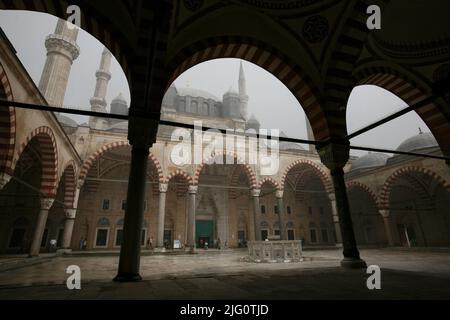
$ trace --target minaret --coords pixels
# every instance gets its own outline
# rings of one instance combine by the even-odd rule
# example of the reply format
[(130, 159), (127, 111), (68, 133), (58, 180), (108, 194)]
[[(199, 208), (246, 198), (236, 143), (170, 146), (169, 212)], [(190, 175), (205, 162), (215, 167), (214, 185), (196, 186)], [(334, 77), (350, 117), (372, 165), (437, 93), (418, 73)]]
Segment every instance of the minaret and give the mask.
[(80, 49), (76, 42), (78, 34), (78, 28), (63, 20), (58, 20), (56, 27), (55, 32), (47, 37), (45, 42), (45, 46), (47, 50), (47, 57), (39, 84), (39, 89), (48, 102), (50, 106), (63, 107), (64, 99), (66, 91), (71, 68), (73, 61), (80, 55)]
[(248, 120), (248, 98), (246, 86), (246, 81), (242, 63), (242, 61), (240, 62), (239, 81), (239, 90), (240, 108), (240, 112), (242, 116), (245, 120)]
[[(107, 88), (109, 81), (111, 78), (110, 68), (111, 66), (111, 60), (112, 56), (108, 49), (104, 48), (102, 55), (99, 69), (96, 73), (96, 85), (94, 95), (90, 100), (91, 107), (91, 111), (98, 112), (106, 113), (107, 102), (106, 101)], [(103, 129), (106, 124), (108, 120), (103, 118), (91, 117), (90, 120), (90, 127), (97, 129)]]

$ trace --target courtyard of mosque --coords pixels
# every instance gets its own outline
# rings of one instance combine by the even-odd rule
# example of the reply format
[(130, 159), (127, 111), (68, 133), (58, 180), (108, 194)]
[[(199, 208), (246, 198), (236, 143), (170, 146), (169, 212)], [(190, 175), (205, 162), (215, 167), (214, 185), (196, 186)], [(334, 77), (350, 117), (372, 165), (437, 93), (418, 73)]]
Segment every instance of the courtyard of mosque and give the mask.
[[(252, 263), (244, 261), (247, 254), (246, 249), (212, 250), (200, 250), (195, 254), (156, 254), (145, 250), (141, 259), (141, 273), (143, 281), (135, 283), (116, 283), (112, 281), (117, 272), (118, 254), (93, 252), (83, 253), (75, 252), (71, 255), (61, 256), (44, 255), (34, 260), (20, 256), (3, 256), (0, 263), (0, 299), (188, 299), (271, 299), (346, 299), (350, 298), (363, 299), (448, 299), (450, 295), (450, 248), (420, 249), (386, 248), (382, 249), (361, 249), (361, 255), (369, 265), (378, 265), (381, 270), (381, 289), (368, 290), (367, 280), (370, 276), (365, 269), (348, 270), (340, 268), (341, 250), (329, 248), (320, 250), (308, 250), (303, 253), (304, 261), (295, 263)], [(66, 270), (69, 265), (78, 265), (81, 271), (81, 290), (68, 290), (66, 283), (68, 276)]]

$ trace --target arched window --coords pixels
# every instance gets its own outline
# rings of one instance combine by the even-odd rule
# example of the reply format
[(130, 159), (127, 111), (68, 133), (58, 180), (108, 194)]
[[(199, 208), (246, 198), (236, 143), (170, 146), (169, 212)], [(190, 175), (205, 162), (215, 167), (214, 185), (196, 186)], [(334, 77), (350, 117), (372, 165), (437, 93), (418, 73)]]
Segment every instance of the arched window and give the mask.
[(193, 113), (198, 113), (198, 105), (197, 101), (192, 101), (191, 103), (190, 112)]
[(203, 102), (201, 109), (200, 114), (204, 115), (208, 115), (209, 113), (209, 107), (207, 102)]

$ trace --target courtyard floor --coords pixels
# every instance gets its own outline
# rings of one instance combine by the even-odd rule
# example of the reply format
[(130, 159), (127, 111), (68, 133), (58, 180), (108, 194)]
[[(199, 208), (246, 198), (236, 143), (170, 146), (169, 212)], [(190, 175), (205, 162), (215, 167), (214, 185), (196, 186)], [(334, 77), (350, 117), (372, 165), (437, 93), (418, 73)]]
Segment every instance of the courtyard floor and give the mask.
[[(118, 256), (106, 256), (102, 255), (80, 256), (45, 257), (27, 264), (19, 261), (27, 258), (0, 257), (0, 266), (4, 261), (18, 260), (17, 266), (0, 271), (0, 299), (196, 299), (326, 299), (450, 299), (450, 250), (426, 250), (414, 251), (395, 249), (361, 249), (361, 255), (368, 265), (378, 265), (381, 269), (381, 290), (367, 290), (366, 281), (369, 276), (365, 270), (345, 270), (339, 267), (342, 251), (338, 249), (304, 251), (306, 261), (295, 263), (246, 263), (242, 258), (246, 256), (246, 250), (208, 251), (201, 251), (193, 255), (144, 255), (141, 260), (141, 275), (144, 280), (137, 283), (115, 283), (110, 280), (117, 274)], [(81, 290), (68, 290), (66, 286), (67, 277), (66, 268), (71, 265), (78, 265), (81, 270)]]

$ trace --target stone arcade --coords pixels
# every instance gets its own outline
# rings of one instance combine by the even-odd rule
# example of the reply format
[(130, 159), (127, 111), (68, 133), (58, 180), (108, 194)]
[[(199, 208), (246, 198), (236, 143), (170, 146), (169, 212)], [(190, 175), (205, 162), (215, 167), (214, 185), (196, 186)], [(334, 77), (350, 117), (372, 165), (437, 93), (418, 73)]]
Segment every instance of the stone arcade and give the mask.
[[(117, 58), (129, 80), (132, 102), (130, 108), (120, 94), (111, 102), (110, 113), (129, 115), (129, 122), (94, 117), (80, 126), (66, 115), (2, 106), (0, 114), (1, 135), (0, 182), (1, 205), (0, 247), (3, 252), (16, 252), (25, 249), (33, 256), (48, 249), (48, 239), (56, 237), (63, 248), (79, 249), (80, 238), (87, 239), (87, 250), (121, 249), (117, 281), (139, 281), (140, 250), (151, 237), (160, 248), (178, 239), (189, 248), (218, 239), (229, 247), (237, 247), (275, 235), (287, 240), (304, 240), (305, 246), (338, 245), (343, 247), (343, 266), (360, 267), (366, 264), (360, 259), (357, 243), (371, 245), (436, 246), (449, 245), (449, 171), (445, 161), (397, 154), (391, 157), (372, 153), (357, 159), (350, 157), (345, 108), (352, 89), (359, 85), (375, 85), (390, 91), (411, 106), (423, 100), (428, 102), (416, 111), (431, 131), (410, 138), (399, 146), (398, 152), (417, 152), (433, 156), (450, 156), (450, 131), (448, 95), (436, 95), (435, 84), (448, 78), (448, 34), (443, 41), (432, 41), (439, 30), (448, 30), (448, 19), (433, 5), (408, 4), (408, 15), (398, 18), (406, 1), (373, 1), (383, 9), (383, 28), (375, 33), (366, 29), (365, 1), (239, 1), (206, 1), (193, 8), (190, 1), (145, 1), (141, 10), (125, 5), (104, 14), (101, 4), (84, 1), (79, 2), (86, 29), (107, 47), (101, 56), (94, 95), (90, 102), (92, 111), (107, 112), (105, 97), (110, 74), (111, 53)], [(202, 164), (177, 167), (167, 157), (174, 145), (170, 138), (173, 128), (158, 125), (159, 119), (190, 123), (199, 119), (212, 127), (236, 129), (260, 128), (257, 118), (249, 113), (244, 68), (239, 69), (237, 91), (231, 88), (220, 98), (195, 88), (178, 88), (170, 84), (181, 74), (199, 63), (218, 58), (239, 58), (253, 63), (272, 73), (289, 89), (305, 110), (309, 128), (309, 139), (319, 141), (317, 148), (305, 149), (294, 143), (281, 143), (279, 171), (271, 176), (260, 176), (257, 166), (241, 164), (209, 165), (206, 158)], [(72, 62), (83, 49), (76, 44), (77, 32), (66, 28), (64, 23), (58, 23), (54, 33), (46, 39), (47, 60), (38, 89), (24, 69), (5, 35), (1, 33), (0, 50), (1, 100), (41, 105), (62, 106)], [(0, 2), (0, 9), (42, 10), (65, 19), (65, 0), (50, 8), (45, 1)], [(410, 21), (433, 21), (433, 28), (425, 32), (421, 25)], [(236, 153), (214, 155), (236, 159)], [(408, 23), (411, 27), (406, 34), (400, 26)]]

